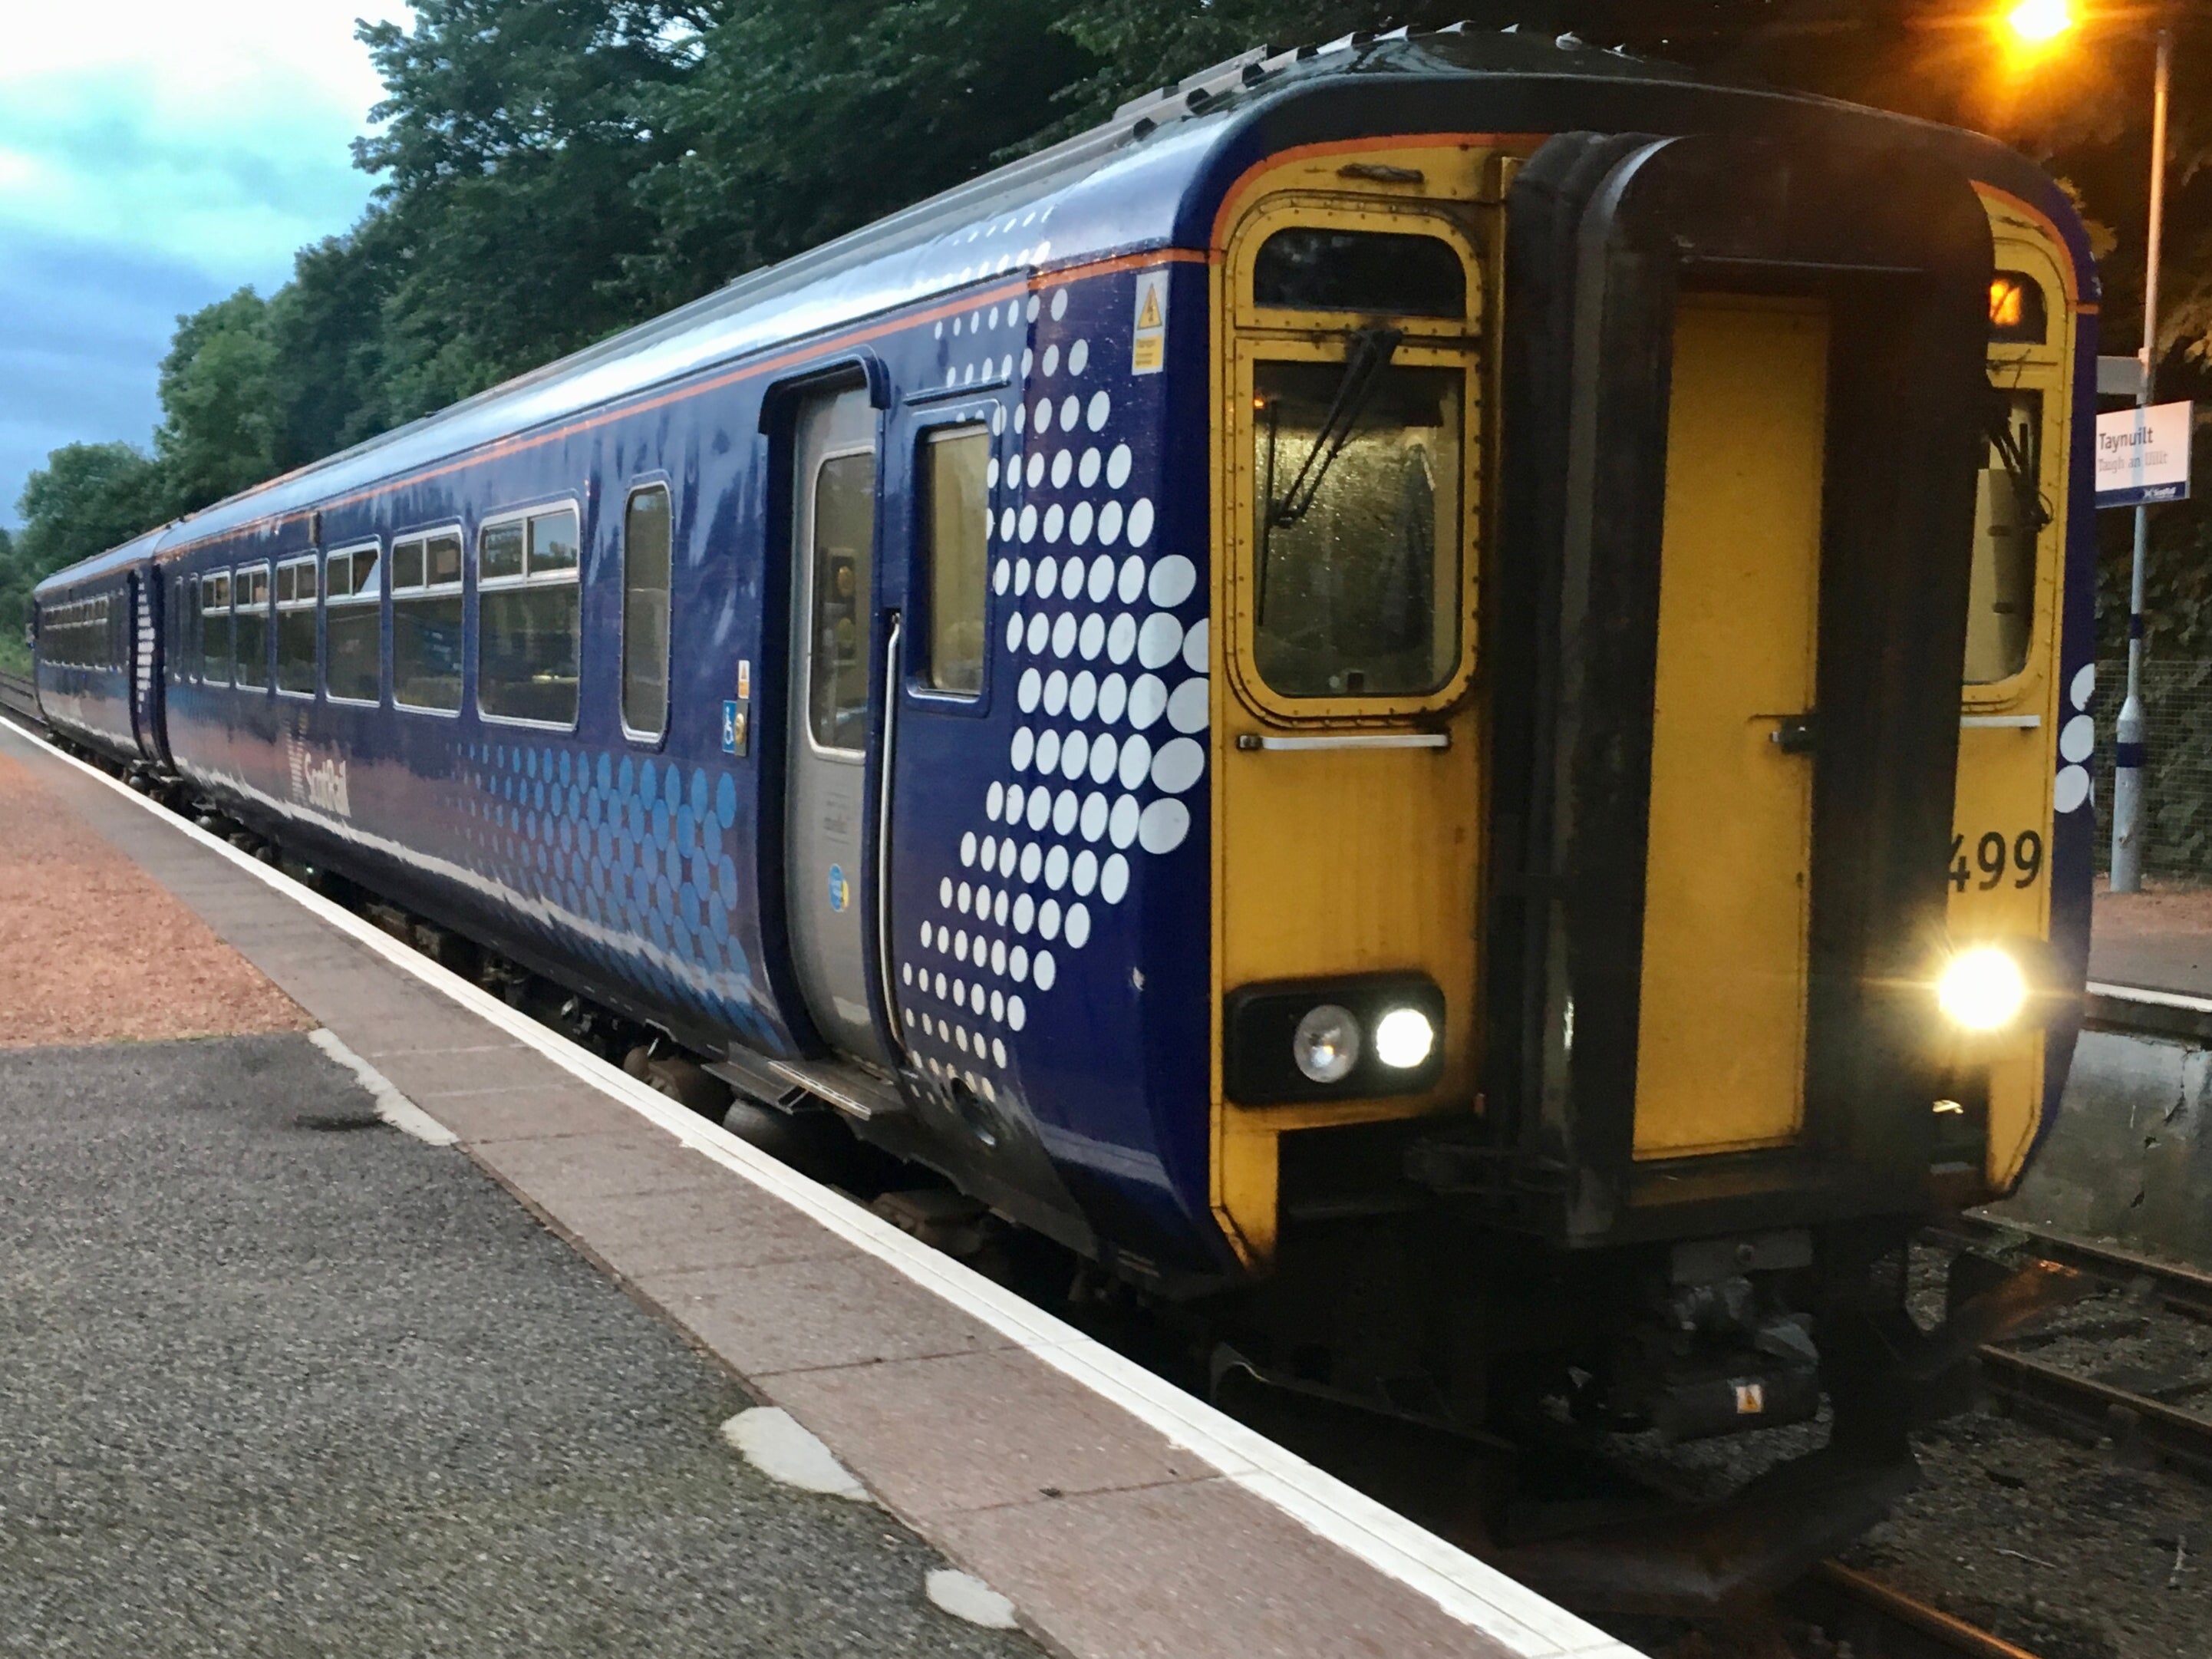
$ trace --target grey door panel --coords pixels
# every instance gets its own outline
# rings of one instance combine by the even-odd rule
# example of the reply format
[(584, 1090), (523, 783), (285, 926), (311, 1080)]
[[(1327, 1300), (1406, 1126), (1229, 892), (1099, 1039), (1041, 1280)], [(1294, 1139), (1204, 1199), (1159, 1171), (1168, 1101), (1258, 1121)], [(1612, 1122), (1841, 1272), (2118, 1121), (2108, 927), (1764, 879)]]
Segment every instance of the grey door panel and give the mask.
[(798, 411), (795, 427), (790, 672), (786, 839), (787, 902), (795, 967), (811, 1016), (829, 1042), (843, 1053), (881, 1066), (890, 1063), (869, 1012), (863, 869), (868, 809), (865, 766), (872, 648), (876, 419), (864, 386), (856, 386), (811, 398)]

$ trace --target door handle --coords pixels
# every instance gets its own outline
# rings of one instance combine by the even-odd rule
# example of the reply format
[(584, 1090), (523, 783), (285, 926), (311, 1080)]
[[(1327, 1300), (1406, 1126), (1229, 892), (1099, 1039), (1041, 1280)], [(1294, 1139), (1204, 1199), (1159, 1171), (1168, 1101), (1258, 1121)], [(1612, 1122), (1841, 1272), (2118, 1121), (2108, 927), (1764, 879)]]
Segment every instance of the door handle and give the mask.
[(1783, 753), (1791, 755), (1807, 755), (1814, 752), (1817, 738), (1817, 711), (1808, 710), (1802, 714), (1781, 717), (1775, 729), (1769, 734), (1770, 739)]

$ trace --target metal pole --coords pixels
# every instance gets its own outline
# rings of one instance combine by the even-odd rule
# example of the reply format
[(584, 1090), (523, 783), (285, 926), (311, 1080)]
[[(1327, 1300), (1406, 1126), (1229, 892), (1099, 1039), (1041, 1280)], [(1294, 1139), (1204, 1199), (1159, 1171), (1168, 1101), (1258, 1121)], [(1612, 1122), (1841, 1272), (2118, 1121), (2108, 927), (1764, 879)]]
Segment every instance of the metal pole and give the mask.
[[(2140, 890), (2143, 852), (2142, 796), (2146, 724), (2141, 694), (2141, 669), (2144, 635), (2144, 596), (2148, 544), (2148, 507), (2135, 507), (2125, 697), (2117, 723), (2110, 890), (2124, 894)], [(2158, 287), (2160, 257), (2168, 94), (2172, 46), (2171, 30), (2161, 30), (2158, 35), (2154, 79), (2150, 186), (2139, 410), (2153, 401), (2153, 375), (2156, 360)]]

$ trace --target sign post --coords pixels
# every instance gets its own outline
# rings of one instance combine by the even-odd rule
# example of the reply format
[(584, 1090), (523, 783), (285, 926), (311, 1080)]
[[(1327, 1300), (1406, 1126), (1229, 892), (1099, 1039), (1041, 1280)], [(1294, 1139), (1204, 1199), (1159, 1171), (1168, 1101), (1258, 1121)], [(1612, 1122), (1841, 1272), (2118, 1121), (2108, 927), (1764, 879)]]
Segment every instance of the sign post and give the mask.
[(2141, 671), (2144, 637), (2143, 611), (2148, 504), (2185, 499), (2189, 494), (2194, 404), (2185, 402), (2138, 405), (2098, 416), (2094, 464), (2097, 507), (2132, 507), (2135, 514), (2126, 694), (2116, 726), (2111, 890), (2118, 894), (2140, 890), (2143, 849), (2141, 836), (2147, 723), (2141, 696)]

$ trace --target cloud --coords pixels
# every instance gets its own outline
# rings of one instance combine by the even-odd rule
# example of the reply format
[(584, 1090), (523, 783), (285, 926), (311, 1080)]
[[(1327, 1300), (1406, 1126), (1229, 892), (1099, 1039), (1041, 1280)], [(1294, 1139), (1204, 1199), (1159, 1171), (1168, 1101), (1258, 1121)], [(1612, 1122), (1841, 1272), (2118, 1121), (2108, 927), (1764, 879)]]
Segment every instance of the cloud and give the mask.
[(18, 9), (0, 54), (0, 522), (11, 522), (24, 476), (60, 442), (123, 439), (143, 444), (158, 416), (155, 380), (175, 318), (249, 283), (267, 293), (288, 278), (295, 250), (346, 228), (358, 216), (374, 182), (352, 167), (349, 145), (382, 90), (354, 30), (356, 17), (409, 21), (398, 0), (110, 0), (94, 27), (70, 6)]

